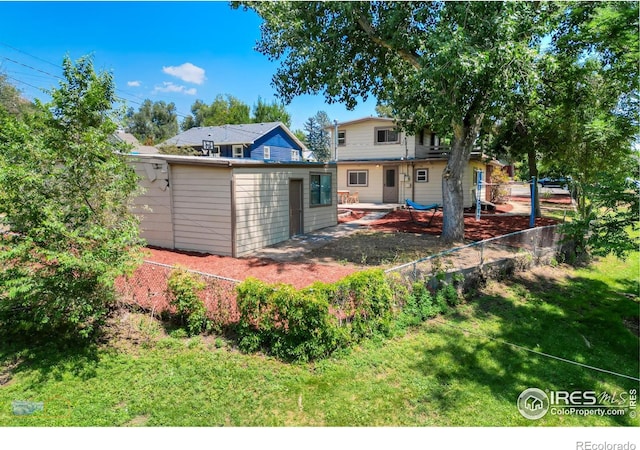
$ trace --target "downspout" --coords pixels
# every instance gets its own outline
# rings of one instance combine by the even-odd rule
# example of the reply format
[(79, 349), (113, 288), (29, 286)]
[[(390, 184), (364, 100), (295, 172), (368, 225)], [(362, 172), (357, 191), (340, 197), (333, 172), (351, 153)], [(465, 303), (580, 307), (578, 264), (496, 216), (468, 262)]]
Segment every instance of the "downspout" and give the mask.
[(411, 175), (412, 179), (411, 192), (411, 200), (415, 202), (415, 174), (414, 163), (412, 160), (411, 165)]
[(335, 128), (334, 135), (334, 140), (335, 156), (335, 160), (337, 163), (338, 159), (338, 124), (337, 120), (334, 120), (334, 130)]

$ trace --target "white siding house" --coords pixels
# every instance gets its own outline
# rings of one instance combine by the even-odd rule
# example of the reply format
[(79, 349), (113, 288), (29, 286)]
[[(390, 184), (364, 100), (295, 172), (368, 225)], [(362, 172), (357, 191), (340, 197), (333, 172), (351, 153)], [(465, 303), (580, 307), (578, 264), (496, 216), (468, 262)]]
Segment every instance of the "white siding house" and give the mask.
[(173, 249), (197, 251), (235, 257), (247, 255), (264, 247), (286, 240), (292, 236), (337, 224), (336, 164), (310, 163), (269, 163), (259, 161), (188, 156), (156, 155), (149, 157), (142, 155), (130, 155), (130, 160), (145, 191), (136, 199), (135, 212), (141, 216), (141, 235), (149, 245)]
[[(349, 191), (350, 196), (357, 193), (360, 203), (403, 203), (407, 198), (422, 204), (442, 203), (442, 175), (447, 162), (449, 148), (441, 144), (439, 137), (427, 129), (418, 135), (412, 135), (397, 130), (393, 119), (381, 117), (368, 117), (338, 124), (336, 137), (336, 127), (329, 127), (338, 174), (338, 191)], [(484, 161), (480, 152), (473, 153), (464, 173), (462, 181), (465, 207), (471, 207), (474, 201), (475, 175), (477, 170), (487, 171), (488, 163)]]

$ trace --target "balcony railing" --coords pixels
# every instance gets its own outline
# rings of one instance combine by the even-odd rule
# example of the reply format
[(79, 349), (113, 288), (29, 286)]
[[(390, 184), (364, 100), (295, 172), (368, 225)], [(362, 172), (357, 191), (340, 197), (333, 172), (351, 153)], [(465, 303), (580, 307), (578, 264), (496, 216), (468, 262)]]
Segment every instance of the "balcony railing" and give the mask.
[[(422, 151), (417, 151), (417, 155), (423, 156), (427, 159), (448, 159), (451, 150), (451, 146), (426, 146), (426, 154)], [(471, 156), (482, 156), (482, 151), (480, 147), (476, 147), (471, 151)]]

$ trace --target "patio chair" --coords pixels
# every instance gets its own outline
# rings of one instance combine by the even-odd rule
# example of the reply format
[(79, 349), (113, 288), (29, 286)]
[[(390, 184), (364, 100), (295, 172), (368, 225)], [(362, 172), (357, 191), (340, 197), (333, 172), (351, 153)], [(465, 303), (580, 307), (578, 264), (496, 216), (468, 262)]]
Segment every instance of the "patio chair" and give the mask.
[[(438, 209), (442, 209), (440, 205), (436, 203), (427, 205), (422, 205), (414, 202), (406, 198), (406, 204), (410, 214), (411, 220), (418, 225), (426, 226), (430, 226), (434, 216)], [(413, 215), (412, 211), (426, 212), (427, 211), (433, 211), (429, 220), (426, 225), (422, 222), (416, 220)]]
[(347, 203), (359, 203), (359, 195), (358, 191), (357, 191), (352, 194), (350, 194), (347, 198)]

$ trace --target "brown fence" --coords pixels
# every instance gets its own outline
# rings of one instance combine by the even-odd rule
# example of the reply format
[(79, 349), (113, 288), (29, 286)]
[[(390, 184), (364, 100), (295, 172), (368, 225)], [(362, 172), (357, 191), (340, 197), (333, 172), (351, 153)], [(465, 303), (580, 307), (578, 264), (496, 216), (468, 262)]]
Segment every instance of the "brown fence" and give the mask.
[(517, 260), (535, 265), (547, 262), (556, 256), (560, 245), (560, 235), (558, 231), (558, 225), (549, 225), (515, 232), (455, 248), (386, 270), (386, 273), (399, 273), (410, 282), (429, 279), (439, 273), (455, 272), (477, 268), (482, 269), (485, 265), (489, 265), (506, 260)]
[[(116, 282), (116, 288), (119, 294), (121, 302), (127, 305), (138, 307), (156, 316), (166, 312), (174, 312), (170, 305), (167, 287), (167, 282), (170, 274), (176, 267), (151, 261), (145, 261), (131, 276), (119, 278)], [(238, 320), (238, 312), (236, 302), (236, 285), (241, 281), (212, 274), (181, 268), (179, 268), (195, 275), (205, 283), (205, 288), (197, 294), (203, 301), (207, 309), (209, 317), (217, 324), (229, 324)]]

